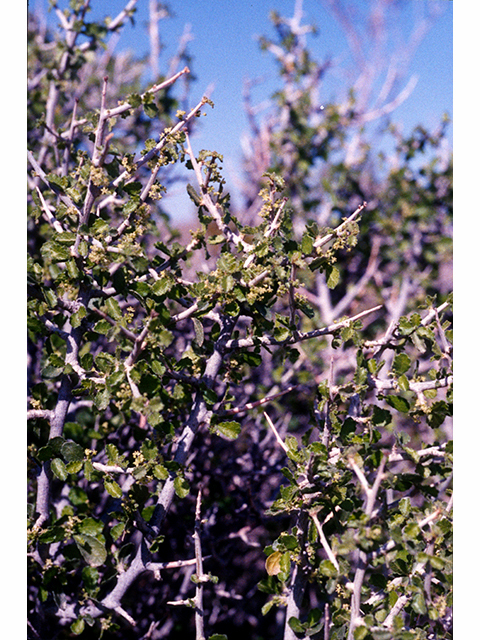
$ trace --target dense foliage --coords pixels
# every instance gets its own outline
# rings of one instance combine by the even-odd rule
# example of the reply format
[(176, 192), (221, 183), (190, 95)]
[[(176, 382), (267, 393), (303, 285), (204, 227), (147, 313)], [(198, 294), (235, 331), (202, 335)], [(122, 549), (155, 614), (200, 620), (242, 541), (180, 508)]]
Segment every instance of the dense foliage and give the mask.
[[(452, 637), (452, 349), (450, 277), (452, 194), (451, 156), (443, 147), (447, 120), (433, 134), (419, 127), (405, 137), (390, 124), (384, 129), (394, 149), (389, 159), (376, 150), (354, 91), (344, 102), (320, 104), (319, 80), (329, 69), (312, 59), (301, 23), (272, 15), (276, 37), (260, 43), (279, 63), (279, 87), (265, 116), (250, 111), (252, 130), (245, 160), (245, 203), (233, 209), (218, 152), (193, 149), (199, 115), (213, 117), (206, 97), (191, 101), (187, 52), (182, 45), (163, 76), (144, 89), (146, 62), (105, 45), (134, 11), (134, 1), (115, 20), (88, 22), (88, 1), (72, 0), (65, 9), (52, 2), (61, 29), (55, 33), (35, 14), (29, 15), (28, 430), (28, 584), (29, 638), (225, 638), (423, 639)], [(175, 227), (161, 207), (179, 177), (178, 166), (190, 177), (186, 189), (197, 220), (189, 235)]]

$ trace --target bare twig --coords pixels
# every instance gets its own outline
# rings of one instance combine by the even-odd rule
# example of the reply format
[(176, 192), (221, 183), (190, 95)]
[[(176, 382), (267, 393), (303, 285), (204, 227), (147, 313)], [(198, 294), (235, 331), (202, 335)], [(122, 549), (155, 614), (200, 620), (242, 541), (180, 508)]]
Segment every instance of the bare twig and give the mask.
[(305, 333), (297, 331), (291, 336), (283, 340), (279, 340), (269, 336), (258, 336), (241, 339), (229, 340), (226, 345), (226, 349), (232, 349), (245, 348), (257, 345), (261, 345), (268, 346), (272, 345), (283, 346), (297, 343), (304, 340), (316, 338), (322, 336), (331, 334), (347, 326), (351, 323), (382, 308), (384, 305), (378, 305), (370, 309), (361, 312), (349, 318), (334, 323), (328, 326)]
[[(220, 415), (225, 416), (238, 415), (239, 413), (243, 413), (259, 406), (262, 406), (282, 396), (299, 387), (301, 385), (293, 385), (283, 390), (260, 399), (260, 400), (248, 403), (240, 407), (236, 407), (232, 409), (221, 412)], [(267, 419), (269, 419), (267, 415)]]
[(286, 454), (288, 455), (288, 450), (285, 444), (281, 438), (273, 423), (271, 419), (265, 411), (264, 414), (268, 424), (272, 430), (274, 434), (277, 441), (280, 445)]
[(195, 545), (196, 573), (195, 617), (196, 635), (196, 640), (205, 640), (204, 620), (203, 597), (203, 583), (209, 579), (203, 572), (203, 563), (201, 541), (201, 507), (202, 489), (200, 485), (198, 490), (195, 514), (195, 529), (193, 534)]
[[(317, 529), (320, 539), (320, 541), (326, 553), (328, 558), (332, 563), (338, 572), (341, 571), (337, 560), (327, 540), (323, 530), (323, 525), (319, 521), (316, 513), (313, 509), (309, 514), (313, 521)], [(332, 516), (332, 514), (329, 514), (323, 524), (325, 524)]]

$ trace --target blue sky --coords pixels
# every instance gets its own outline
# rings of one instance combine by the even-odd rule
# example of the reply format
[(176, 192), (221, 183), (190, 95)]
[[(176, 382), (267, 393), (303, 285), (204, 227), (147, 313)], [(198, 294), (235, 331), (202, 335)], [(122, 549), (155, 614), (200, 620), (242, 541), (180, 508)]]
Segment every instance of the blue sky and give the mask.
[[(195, 139), (195, 148), (213, 149), (224, 155), (227, 178), (239, 164), (241, 155), (240, 138), (247, 125), (242, 102), (242, 93), (245, 79), (265, 77), (267, 81), (252, 94), (259, 103), (280, 85), (276, 82), (275, 65), (271, 55), (261, 51), (258, 44), (258, 35), (274, 35), (269, 13), (273, 8), (282, 15), (292, 17), (295, 4), (294, 0), (258, 0), (254, 2), (239, 0), (172, 0), (168, 4), (174, 16), (160, 22), (160, 34), (165, 47), (160, 62), (160, 69), (176, 51), (176, 46), (186, 24), (190, 24), (194, 38), (188, 46), (194, 60), (191, 67), (197, 78), (192, 90), (192, 107), (208, 88), (213, 88), (210, 96), (215, 104), (215, 109), (206, 108), (207, 117), (202, 119), (202, 129)], [(447, 0), (428, 0), (430, 5), (440, 5), (443, 9), (418, 48), (408, 71), (419, 78), (412, 95), (395, 111), (395, 121), (402, 123), (406, 132), (420, 123), (433, 130), (445, 112), (452, 114), (453, 92), (453, 3)], [(303, 0), (304, 22), (315, 24), (319, 32), (318, 37), (308, 37), (313, 56), (320, 62), (330, 55), (335, 59), (344, 59), (348, 48), (343, 32), (321, 0)], [(146, 25), (148, 17), (148, 0), (138, 0), (134, 29), (129, 25), (125, 30), (117, 48), (131, 48), (140, 55), (148, 49)], [(107, 15), (115, 16), (125, 5), (127, 0), (91, 0), (92, 10), (88, 20)], [(406, 0), (399, 16), (401, 29), (406, 32), (412, 27), (414, 5), (421, 3), (416, 0)], [(325, 83), (325, 103), (335, 92), (334, 75), (330, 83)], [(47, 6), (46, 0), (33, 0), (30, 8)], [(358, 0), (352, 4), (361, 12), (367, 3)]]

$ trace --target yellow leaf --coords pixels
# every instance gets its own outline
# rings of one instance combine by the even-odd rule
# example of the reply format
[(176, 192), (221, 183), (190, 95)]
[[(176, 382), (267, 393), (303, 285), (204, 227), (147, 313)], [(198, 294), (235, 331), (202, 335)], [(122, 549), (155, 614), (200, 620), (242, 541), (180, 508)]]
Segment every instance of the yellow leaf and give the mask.
[(280, 571), (280, 560), (283, 554), (279, 551), (274, 551), (266, 560), (265, 565), (268, 575), (272, 576), (277, 575)]

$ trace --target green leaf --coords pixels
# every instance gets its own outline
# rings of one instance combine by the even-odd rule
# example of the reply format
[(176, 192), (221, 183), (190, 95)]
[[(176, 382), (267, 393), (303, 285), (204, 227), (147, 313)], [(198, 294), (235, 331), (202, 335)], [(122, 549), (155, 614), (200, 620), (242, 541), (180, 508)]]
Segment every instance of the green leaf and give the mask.
[(162, 464), (157, 464), (153, 469), (153, 475), (159, 480), (165, 480), (169, 477), (169, 473), (165, 466), (161, 465)]
[(297, 634), (303, 634), (305, 629), (304, 628), (304, 627), (298, 618), (297, 618), (293, 616), (288, 619), (288, 623), (292, 630)]
[(427, 611), (425, 600), (423, 593), (419, 592), (413, 596), (412, 601), (412, 607), (415, 612), (423, 616)]
[(118, 301), (113, 298), (108, 298), (106, 302), (106, 306), (107, 312), (110, 317), (115, 320), (120, 320), (123, 315), (120, 308)]
[(79, 533), (84, 533), (98, 538), (102, 534), (104, 526), (102, 522), (90, 517), (87, 517), (80, 523), (79, 528)]
[(69, 247), (62, 245), (54, 240), (50, 240), (45, 243), (41, 248), (41, 253), (45, 260), (49, 260), (53, 262), (64, 262), (68, 261), (71, 256)]
[(59, 458), (54, 458), (51, 462), (51, 469), (55, 476), (60, 480), (64, 481), (68, 478), (68, 473), (64, 461)]
[(239, 435), (241, 431), (241, 426), (238, 422), (234, 421), (230, 421), (226, 422), (223, 422), (217, 425), (216, 428), (223, 436), (230, 440), (235, 440)]
[(337, 575), (337, 571), (334, 565), (333, 564), (330, 560), (325, 559), (320, 562), (319, 569), (320, 573), (325, 576), (330, 577)]
[(182, 499), (188, 495), (190, 491), (190, 487), (186, 479), (180, 476), (176, 476), (174, 480), (174, 489), (177, 496)]
[(401, 498), (398, 505), (399, 509), (399, 510), (403, 516), (408, 516), (411, 510), (411, 507), (410, 498), (406, 497), (405, 498)]
[(75, 635), (80, 635), (84, 630), (85, 626), (85, 622), (83, 618), (77, 618), (70, 626), (70, 628), (71, 632)]
[(195, 190), (193, 186), (187, 183), (187, 187), (186, 187), (188, 195), (195, 204), (195, 205), (200, 206), (202, 202), (202, 199)]
[(116, 481), (109, 478), (104, 478), (104, 486), (106, 490), (112, 497), (117, 499), (122, 497), (123, 493), (121, 488)]
[(196, 344), (200, 347), (203, 345), (204, 341), (204, 330), (202, 322), (197, 318), (193, 317), (195, 318), (192, 318), (194, 327), (195, 336), (195, 340)]
[(356, 628), (354, 632), (354, 640), (362, 640), (368, 636), (369, 632), (366, 626), (362, 625)]
[(82, 577), (85, 587), (89, 593), (92, 593), (97, 587), (99, 579), (99, 574), (98, 570), (94, 567), (88, 566), (82, 569)]
[(399, 376), (405, 373), (410, 368), (411, 364), (411, 360), (409, 356), (405, 353), (401, 353), (394, 357), (392, 368), (396, 375)]
[(326, 275), (326, 281), (327, 285), (330, 289), (334, 289), (338, 285), (340, 278), (340, 273), (337, 267), (333, 266), (328, 266), (325, 271)]
[(155, 360), (150, 363), (150, 366), (153, 372), (156, 375), (160, 377), (165, 373), (166, 369), (165, 365), (160, 362), (156, 360)]
[(392, 422), (392, 417), (391, 413), (387, 410), (379, 407), (375, 405), (373, 408), (372, 422), (373, 426), (379, 427), (386, 426)]
[(61, 448), (61, 453), (64, 458), (67, 462), (76, 461), (84, 461), (84, 450), (82, 446), (72, 441), (66, 441)]
[(141, 451), (146, 461), (151, 461), (155, 459), (158, 454), (158, 450), (156, 445), (151, 440), (147, 439), (142, 443)]
[(400, 396), (387, 396), (385, 399), (388, 404), (397, 410), (403, 413), (407, 413), (410, 409), (410, 405), (408, 401), (404, 398)]
[(404, 528), (403, 532), (406, 539), (411, 540), (418, 538), (421, 533), (421, 531), (419, 526), (416, 522), (412, 522), (408, 524)]
[(398, 386), (401, 391), (408, 391), (410, 387), (409, 381), (407, 377), (405, 375), (401, 375), (398, 379)]
[(95, 394), (93, 400), (96, 407), (101, 411), (105, 410), (108, 406), (110, 401), (110, 394), (109, 390), (105, 387), (100, 387), (98, 391)]
[(66, 465), (66, 469), (69, 474), (74, 474), (79, 473), (83, 466), (83, 461), (71, 461), (73, 462), (68, 462)]
[(303, 254), (308, 255), (313, 251), (314, 243), (314, 238), (310, 235), (308, 233), (304, 233), (303, 237), (302, 235), (301, 248)]
[(78, 311), (72, 314), (70, 321), (73, 328), (78, 328), (81, 324), (82, 320), (86, 317), (87, 313), (87, 312), (86, 308), (82, 305), (78, 310)]
[(103, 543), (102, 543), (96, 538), (87, 534), (74, 534), (73, 538), (82, 556), (87, 563), (89, 565), (93, 567), (101, 566), (105, 561), (107, 557), (107, 552)]
[(121, 522), (113, 526), (110, 531), (110, 534), (113, 540), (117, 540), (123, 533), (125, 529), (125, 523)]

